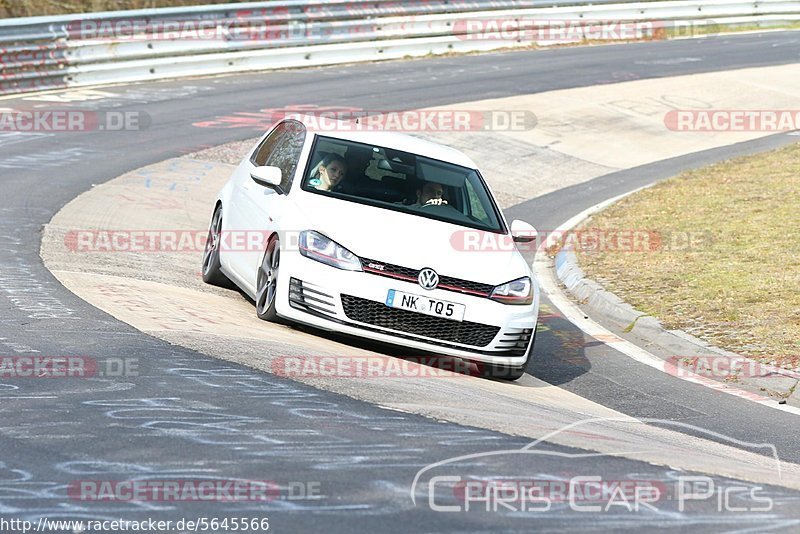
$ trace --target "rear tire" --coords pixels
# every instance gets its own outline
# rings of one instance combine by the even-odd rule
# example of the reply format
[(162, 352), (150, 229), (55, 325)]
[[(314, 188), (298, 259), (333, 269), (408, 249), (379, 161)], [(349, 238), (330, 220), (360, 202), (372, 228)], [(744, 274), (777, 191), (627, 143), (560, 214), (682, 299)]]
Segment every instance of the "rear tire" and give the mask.
[(202, 278), (204, 282), (212, 285), (229, 288), (232, 287), (232, 282), (221, 272), (220, 255), (220, 249), (222, 230), (222, 205), (218, 204), (213, 213), (210, 225), (203, 257), (202, 270)]

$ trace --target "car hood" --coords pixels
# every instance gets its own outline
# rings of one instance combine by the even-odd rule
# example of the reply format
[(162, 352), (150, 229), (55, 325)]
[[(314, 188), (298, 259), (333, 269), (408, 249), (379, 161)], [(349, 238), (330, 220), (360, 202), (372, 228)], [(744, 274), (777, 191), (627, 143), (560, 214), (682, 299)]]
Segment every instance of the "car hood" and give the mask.
[[(300, 202), (294, 202), (297, 211), (292, 218), (297, 230), (316, 230), (348, 249), (359, 257), (415, 269), (431, 268), (441, 275), (493, 285), (497, 285), (531, 274), (528, 264), (513, 245), (510, 236), (474, 230), (458, 225), (306, 192)], [(483, 247), (472, 246), (465, 251), (465, 233), (469, 234), (468, 243), (489, 243)]]

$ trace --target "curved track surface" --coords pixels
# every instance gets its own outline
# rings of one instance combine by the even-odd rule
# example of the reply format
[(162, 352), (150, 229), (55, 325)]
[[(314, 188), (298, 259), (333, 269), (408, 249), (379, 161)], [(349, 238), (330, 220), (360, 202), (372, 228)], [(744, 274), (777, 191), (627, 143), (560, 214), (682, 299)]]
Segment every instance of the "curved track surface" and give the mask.
[[(274, 529), (450, 530), (529, 529), (531, 516), (504, 512), (445, 514), (412, 503), (408, 493), (415, 473), (426, 464), (465, 454), (523, 447), (529, 440), (391, 411), (220, 361), (151, 338), (93, 308), (64, 289), (43, 266), (38, 255), (41, 228), (61, 206), (91, 186), (135, 168), (207, 146), (254, 135), (254, 131), (195, 129), (190, 124), (217, 115), (309, 102), (376, 109), (418, 107), (636, 79), (797, 62), (799, 37), (793, 32), (723, 38), (499, 54), (353, 66), (108, 88), (97, 100), (5, 100), (2, 106), (146, 111), (153, 122), (142, 132), (3, 135), (0, 139), (0, 165), (4, 195), (0, 233), (7, 266), (0, 275), (0, 352), (7, 355), (83, 355), (137, 359), (140, 376), (78, 380), (0, 382), (4, 419), (0, 448), (0, 514), (4, 517), (158, 517), (172, 518), (240, 514), (252, 517), (269, 514)], [(745, 441), (774, 443), (782, 460), (800, 462), (793, 417), (669, 379), (602, 346), (588, 347), (582, 333), (556, 318), (549, 333), (540, 337), (529, 373), (633, 417), (683, 421)], [(269, 503), (204, 504), (192, 503), (95, 503), (66, 498), (66, 486), (80, 479), (189, 478), (199, 477), (272, 479), (281, 487), (282, 497)], [(609, 528), (714, 524), (719, 528), (787, 526), (797, 517), (797, 493), (774, 488), (776, 510), (769, 514), (718, 514), (712, 501), (679, 515), (674, 501), (659, 514), (580, 514), (562, 506), (537, 516), (536, 528)], [(588, 205), (689, 166), (786, 142), (784, 135), (725, 150), (712, 151), (655, 166), (608, 176), (509, 209), (539, 226), (552, 228)], [(575, 449), (543, 444), (549, 455), (534, 455), (530, 473), (573, 474), (599, 473), (611, 479), (675, 480), (676, 472), (633, 460), (610, 457), (575, 459)], [(472, 462), (487, 476), (517, 476), (524, 463), (513, 457)], [(291, 482), (313, 482), (321, 488), (321, 498), (286, 498)], [(681, 57), (698, 58), (688, 62), (674, 62)]]

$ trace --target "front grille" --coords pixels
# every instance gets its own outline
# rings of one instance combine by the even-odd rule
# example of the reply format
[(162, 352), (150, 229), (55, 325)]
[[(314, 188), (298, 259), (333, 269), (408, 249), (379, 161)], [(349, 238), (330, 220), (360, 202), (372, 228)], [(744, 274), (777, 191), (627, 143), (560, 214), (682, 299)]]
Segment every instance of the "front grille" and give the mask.
[[(361, 258), (362, 265), (365, 271), (371, 274), (390, 277), (416, 283), (419, 274), (419, 270), (387, 263), (371, 259)], [(476, 295), (482, 297), (488, 297), (494, 288), (492, 285), (469, 281), (452, 277), (439, 275), (439, 284), (437, 288), (445, 290)]]
[(419, 270), (409, 268), (365, 258), (361, 258), (362, 265), (369, 273), (387, 276), (393, 276), (407, 278), (416, 282)]
[(485, 297), (489, 296), (494, 288), (494, 286), (445, 276), (440, 276), (438, 288), (474, 294)]
[(431, 316), (397, 308), (390, 308), (383, 303), (348, 295), (342, 294), (341, 299), (345, 314), (349, 319), (359, 322), (435, 339), (478, 347), (487, 346), (497, 334), (500, 328), (495, 326), (466, 321), (460, 322)]

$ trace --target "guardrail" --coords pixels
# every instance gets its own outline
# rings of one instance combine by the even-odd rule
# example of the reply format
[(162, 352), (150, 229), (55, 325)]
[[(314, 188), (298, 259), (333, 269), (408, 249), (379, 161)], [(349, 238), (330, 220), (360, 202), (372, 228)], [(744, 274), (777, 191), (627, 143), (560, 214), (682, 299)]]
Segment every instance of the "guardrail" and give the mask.
[[(581, 41), (618, 24), (635, 39), (687, 35), (743, 25), (770, 26), (800, 21), (800, 1), (780, 0), (633, 1), (627, 0), (593, 0), (591, 4), (567, 0), (316, 0), (280, 0), (276, 1), (96, 13), (88, 15), (25, 18), (0, 20), (0, 94), (79, 86), (306, 66), (314, 66), (440, 54)], [(610, 38), (607, 32), (598, 39)]]

